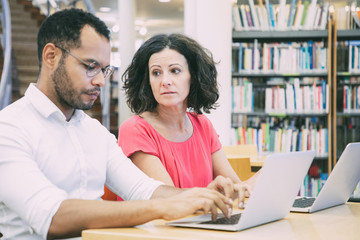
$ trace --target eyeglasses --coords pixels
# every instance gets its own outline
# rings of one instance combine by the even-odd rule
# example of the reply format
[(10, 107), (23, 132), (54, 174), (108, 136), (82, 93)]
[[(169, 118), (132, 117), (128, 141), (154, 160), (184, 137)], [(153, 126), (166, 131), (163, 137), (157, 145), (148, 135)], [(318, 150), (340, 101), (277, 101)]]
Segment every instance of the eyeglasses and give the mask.
[(73, 54), (68, 50), (63, 48), (56, 45), (54, 46), (64, 51), (82, 63), (86, 66), (87, 66), (87, 70), (86, 73), (89, 78), (93, 77), (99, 73), (101, 70), (105, 79), (109, 78), (113, 73), (114, 71), (114, 67), (112, 66), (108, 66), (104, 68), (103, 69), (99, 63), (95, 61), (89, 64), (83, 60)]

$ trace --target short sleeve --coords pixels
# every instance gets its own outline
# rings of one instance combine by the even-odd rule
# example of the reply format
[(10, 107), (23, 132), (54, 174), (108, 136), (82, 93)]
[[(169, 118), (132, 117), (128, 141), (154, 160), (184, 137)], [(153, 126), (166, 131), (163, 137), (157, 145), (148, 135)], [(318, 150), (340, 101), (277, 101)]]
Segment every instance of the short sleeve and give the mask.
[(118, 144), (122, 149), (124, 154), (129, 157), (134, 153), (138, 151), (142, 151), (142, 152), (154, 155), (159, 157), (158, 149), (153, 140), (151, 140), (152, 136), (150, 129), (151, 126), (144, 120), (138, 116), (133, 116), (127, 120), (120, 126), (118, 134)]

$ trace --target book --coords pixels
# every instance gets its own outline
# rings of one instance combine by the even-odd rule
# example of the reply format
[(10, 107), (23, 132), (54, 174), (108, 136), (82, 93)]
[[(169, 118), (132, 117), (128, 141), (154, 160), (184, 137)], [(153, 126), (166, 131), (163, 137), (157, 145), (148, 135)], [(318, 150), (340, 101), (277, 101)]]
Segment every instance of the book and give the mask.
[(276, 10), (273, 4), (271, 3), (269, 3), (270, 17), (272, 29), (276, 29), (277, 25), (276, 27), (276, 14), (275, 12)]
[(249, 28), (249, 24), (247, 20), (247, 16), (245, 8), (245, 5), (241, 4), (243, 5), (240, 5), (241, 17), (244, 29), (244, 30), (248, 30)]
[(254, 26), (253, 20), (251, 14), (249, 5), (245, 5), (245, 9), (246, 17), (248, 25), (249, 28), (251, 29), (255, 29), (255, 24)]
[(271, 30), (275, 28), (274, 27), (273, 20), (271, 16), (272, 14), (272, 10), (270, 9), (270, 5), (269, 0), (265, 0), (265, 5), (267, 16), (268, 21), (269, 25), (269, 29)]
[(294, 30), (299, 30), (301, 26), (301, 21), (303, 14), (304, 9), (304, 5), (302, 3), (301, 5), (301, 0), (300, 0), (298, 4), (296, 13), (294, 22), (293, 27)]
[(260, 6), (256, 5), (255, 7), (255, 11), (258, 17), (259, 25), (259, 30), (260, 30), (264, 31), (266, 28), (265, 24), (264, 19), (262, 16), (262, 11)]
[[(320, 24), (319, 29), (324, 30), (326, 29), (327, 24), (328, 20), (328, 16), (329, 4), (328, 2), (325, 2), (323, 6), (323, 11), (321, 20)], [(360, 21), (359, 22), (360, 24)]]
[(305, 1), (303, 5), (304, 7), (304, 8), (300, 24), (300, 27), (301, 29), (304, 28), (307, 16), (307, 13), (310, 2), (309, 1)]
[(255, 30), (259, 30), (260, 29), (259, 22), (256, 10), (255, 11), (254, 0), (248, 0), (249, 4), (249, 7), (252, 20), (253, 24)]
[(262, 30), (266, 31), (270, 29), (268, 13), (266, 8), (263, 4), (261, 0), (259, 2), (259, 6), (261, 13), (261, 18), (260, 16), (259, 14), (259, 18), (263, 19), (262, 20), (264, 24)]
[(242, 29), (242, 25), (239, 11), (239, 7), (236, 5), (235, 4), (232, 8), (233, 25), (234, 32), (235, 31), (241, 31)]
[(286, 4), (286, 0), (279, 0), (278, 11), (278, 30), (284, 30), (286, 29), (285, 14), (286, 9), (285, 8)]
[(313, 29), (318, 30), (319, 28), (319, 23), (322, 9), (321, 7), (316, 9), (314, 22), (312, 28)]
[(316, 15), (317, 8), (316, 6), (317, 0), (311, 0), (311, 2), (309, 6), (308, 7), (307, 11), (306, 20), (304, 26), (304, 28), (309, 30), (313, 29)]
[[(293, 25), (294, 19), (295, 19), (296, 7), (296, 0), (291, 0), (291, 3), (289, 16), (287, 24), (287, 25), (290, 29)], [(299, 1), (300, 3), (300, 0)]]

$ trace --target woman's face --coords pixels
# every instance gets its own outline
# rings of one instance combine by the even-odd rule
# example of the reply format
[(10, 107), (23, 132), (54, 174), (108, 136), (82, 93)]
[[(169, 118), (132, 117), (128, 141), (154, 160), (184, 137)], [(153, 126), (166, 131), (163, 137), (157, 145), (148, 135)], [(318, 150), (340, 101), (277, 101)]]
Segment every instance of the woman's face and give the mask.
[(191, 76), (189, 70), (188, 64), (186, 58), (181, 54), (175, 50), (166, 48), (161, 51), (152, 55), (149, 60), (149, 75), (150, 83), (152, 90), (154, 96), (160, 107), (174, 107), (187, 108), (187, 104), (186, 102), (190, 89)]

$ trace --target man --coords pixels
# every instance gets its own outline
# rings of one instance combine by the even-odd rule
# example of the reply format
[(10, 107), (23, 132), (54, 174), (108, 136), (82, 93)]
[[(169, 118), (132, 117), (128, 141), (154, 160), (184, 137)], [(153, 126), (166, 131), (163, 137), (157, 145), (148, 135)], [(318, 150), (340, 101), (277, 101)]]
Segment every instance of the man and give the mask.
[[(227, 216), (231, 213), (233, 186), (229, 179), (219, 177), (206, 188), (200, 188), (183, 190), (167, 186), (148, 177), (133, 165), (131, 161), (124, 156), (115, 139), (99, 122), (86, 115), (82, 110), (90, 109), (100, 93), (100, 88), (114, 70), (109, 64), (111, 48), (109, 41), (109, 31), (103, 22), (91, 14), (78, 9), (70, 9), (58, 12), (47, 18), (40, 28), (38, 35), (38, 52), (40, 71), (37, 83), (30, 85), (23, 98), (0, 111), (0, 231), (5, 239), (46, 239), (78, 237), (83, 229), (110, 227), (133, 226), (155, 219), (163, 219), (170, 220), (186, 216), (198, 210), (212, 213), (215, 218), (219, 207)], [(101, 201), (104, 184), (127, 201), (119, 202)]]

